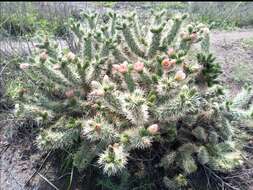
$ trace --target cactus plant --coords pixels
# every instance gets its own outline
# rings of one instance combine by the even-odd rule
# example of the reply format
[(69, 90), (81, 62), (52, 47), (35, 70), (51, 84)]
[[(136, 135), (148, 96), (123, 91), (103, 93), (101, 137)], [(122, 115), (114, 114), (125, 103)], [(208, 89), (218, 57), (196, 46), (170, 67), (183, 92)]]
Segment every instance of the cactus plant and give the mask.
[[(82, 14), (82, 20), (71, 19), (70, 26), (74, 36), (78, 39), (80, 51), (74, 53), (67, 49), (63, 49), (48, 37), (42, 39), (35, 52), (26, 63), (19, 63), (20, 68), (28, 77), (27, 81), (17, 81), (14, 96), (16, 100), (16, 114), (20, 117), (31, 117), (43, 124), (43, 128), (37, 139), (38, 146), (42, 149), (68, 149), (73, 156), (73, 164), (80, 169), (84, 169), (92, 163), (96, 163), (107, 175), (115, 175), (129, 168), (128, 162), (134, 161), (133, 151), (144, 151), (151, 148), (155, 144), (166, 149), (159, 157), (157, 163), (169, 173), (172, 168), (177, 168), (174, 180), (181, 183), (185, 186), (186, 180), (182, 180), (182, 176), (196, 171), (199, 163), (214, 166), (216, 170), (230, 167), (221, 163), (232, 150), (224, 149), (222, 145), (229, 146), (233, 133), (233, 127), (230, 122), (224, 101), (225, 97), (217, 80), (220, 69), (219, 65), (213, 63), (214, 59), (209, 53), (209, 33), (205, 25), (190, 23), (183, 25), (188, 15), (177, 15), (170, 19), (165, 12), (154, 13), (149, 24), (144, 24), (138, 21), (136, 14), (120, 15), (113, 13), (109, 13), (105, 22), (96, 14)], [(200, 42), (202, 47), (195, 55), (198, 62), (193, 63), (187, 62), (187, 54), (191, 46)], [(231, 165), (241, 160), (237, 158)], [(151, 26), (144, 30), (144, 26)]]

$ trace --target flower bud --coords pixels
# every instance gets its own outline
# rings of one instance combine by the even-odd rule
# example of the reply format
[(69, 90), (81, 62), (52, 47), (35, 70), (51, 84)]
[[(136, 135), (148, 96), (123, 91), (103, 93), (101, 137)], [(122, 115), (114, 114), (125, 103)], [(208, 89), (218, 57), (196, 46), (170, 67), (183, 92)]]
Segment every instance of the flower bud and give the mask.
[(167, 52), (168, 55), (170, 56), (174, 55), (175, 51), (174, 52), (174, 48), (169, 48)]
[(180, 37), (183, 39), (186, 39), (188, 36), (187, 32), (184, 32), (184, 31), (180, 33)]
[(191, 68), (192, 72), (199, 72), (201, 70), (202, 66), (197, 64), (195, 66), (194, 64)]
[(147, 146), (150, 146), (151, 144), (151, 140), (147, 138), (144, 138), (143, 140), (143, 144)]
[(53, 65), (53, 67), (54, 70), (58, 70), (62, 67), (61, 66), (60, 64), (57, 64)]
[(101, 126), (98, 124), (96, 124), (94, 128), (95, 132), (96, 131), (99, 135), (101, 131)]
[(177, 15), (176, 14), (174, 18), (176, 21), (180, 21), (182, 17), (182, 16), (178, 14)]
[(118, 149), (119, 149), (120, 145), (119, 143), (114, 143), (112, 146), (114, 150), (114, 151)]
[(103, 82), (105, 83), (109, 83), (110, 81), (109, 77), (107, 76), (109, 75), (105, 75), (103, 78)]
[(48, 54), (45, 52), (43, 52), (39, 55), (40, 61), (45, 62), (48, 58)]
[(154, 124), (152, 125), (147, 128), (148, 132), (152, 135), (155, 135), (159, 133), (160, 129), (160, 127), (156, 124)]
[(20, 67), (19, 65), (20, 69), (25, 70), (29, 68), (30, 66), (30, 64), (26, 63), (22, 63), (21, 65), (20, 63)]
[(177, 71), (175, 75), (175, 80), (180, 81), (185, 79), (186, 78), (186, 74), (181, 70), (179, 71)]
[(190, 38), (192, 42), (195, 42), (197, 39), (197, 34), (196, 33), (192, 33), (191, 35), (190, 33)]

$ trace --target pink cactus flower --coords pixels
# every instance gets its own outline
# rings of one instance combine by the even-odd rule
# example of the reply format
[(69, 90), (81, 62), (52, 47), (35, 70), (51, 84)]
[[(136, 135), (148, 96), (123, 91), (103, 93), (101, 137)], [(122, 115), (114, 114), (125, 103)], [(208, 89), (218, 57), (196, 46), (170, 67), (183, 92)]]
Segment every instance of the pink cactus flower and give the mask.
[(20, 63), (20, 67), (19, 65), (20, 69), (25, 70), (29, 68), (30, 66), (30, 64), (26, 63), (22, 63), (21, 65)]
[(170, 69), (172, 64), (171, 63), (169, 59), (167, 58), (162, 61), (162, 65), (164, 70), (169, 70)]
[(197, 39), (197, 34), (196, 33), (192, 33), (190, 36), (192, 42), (195, 42)]
[(168, 55), (171, 56), (175, 53), (175, 52), (174, 48), (169, 48), (167, 52)]
[(128, 72), (128, 64), (125, 60), (125, 62), (119, 65), (118, 71), (123, 74)]
[(144, 67), (144, 63), (139, 61), (133, 64), (135, 65), (133, 66), (135, 71), (138, 72), (142, 72)]
[(103, 83), (109, 83), (110, 81), (108, 74), (107, 76), (106, 74), (103, 78)]
[(159, 133), (160, 129), (160, 127), (156, 124), (154, 124), (152, 125), (147, 128), (148, 132), (152, 135), (155, 135)]
[(177, 71), (175, 75), (175, 80), (180, 81), (184, 80), (186, 78), (186, 74), (181, 70), (179, 71)]
[(68, 99), (69, 98), (73, 97), (75, 95), (75, 91), (72, 89), (67, 91), (66, 90), (65, 95)]

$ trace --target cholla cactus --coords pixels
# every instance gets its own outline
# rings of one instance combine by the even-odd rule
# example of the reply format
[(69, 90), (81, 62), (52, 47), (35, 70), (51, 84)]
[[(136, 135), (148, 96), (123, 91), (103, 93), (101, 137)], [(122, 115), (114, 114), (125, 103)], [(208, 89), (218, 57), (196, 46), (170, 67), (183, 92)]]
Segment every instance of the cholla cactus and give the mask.
[(241, 122), (247, 120), (252, 120), (253, 118), (253, 102), (252, 104), (253, 98), (253, 90), (251, 86), (247, 84), (248, 85), (243, 86), (242, 90), (231, 100), (233, 101), (228, 101), (226, 102), (226, 106), (229, 112), (227, 112), (227, 115), (232, 119), (235, 121), (237, 121)]
[[(185, 26), (183, 22), (188, 15), (177, 15), (170, 19), (164, 11), (153, 15), (149, 23), (144, 24), (138, 21), (136, 14), (124, 15), (116, 15), (116, 13), (108, 13), (106, 23), (96, 15), (83, 14), (82, 21), (72, 20), (70, 25), (80, 51), (75, 53), (67, 49), (63, 49), (51, 40), (47, 38), (42, 41), (37, 50), (27, 63), (21, 63), (20, 67), (28, 77), (28, 81), (17, 81), (19, 89), (13, 88), (18, 92), (17, 105), (22, 109), (17, 112), (20, 117), (30, 114), (35, 118), (41, 118), (46, 126), (42, 131), (37, 141), (41, 148), (47, 149), (68, 147), (69, 151), (74, 154), (74, 164), (79, 168), (85, 168), (89, 162), (97, 162), (106, 174), (111, 175), (117, 174), (127, 167), (128, 160), (132, 159), (131, 152), (150, 149), (157, 142), (166, 149), (168, 153), (163, 153), (159, 167), (163, 167), (169, 172), (171, 168), (177, 168), (186, 175), (197, 170), (197, 162), (222, 169), (226, 154), (234, 151), (225, 147), (232, 140), (233, 130), (228, 115), (229, 111), (224, 103), (224, 97), (221, 86), (217, 86), (217, 77), (220, 72), (220, 68), (209, 53), (209, 34), (205, 25), (190, 23)], [(187, 60), (187, 54), (192, 45), (201, 42), (202, 49), (196, 51), (197, 62), (193, 63)], [(239, 162), (240, 157), (232, 163)], [(180, 176), (176, 181), (182, 181)]]
[(109, 146), (104, 152), (99, 155), (98, 164), (100, 164), (103, 168), (104, 172), (109, 175), (112, 175), (117, 173), (123, 169), (124, 169), (127, 163), (127, 158), (128, 154), (124, 152), (124, 150), (122, 146), (119, 146), (119, 144), (114, 144), (113, 146), (109, 145)]

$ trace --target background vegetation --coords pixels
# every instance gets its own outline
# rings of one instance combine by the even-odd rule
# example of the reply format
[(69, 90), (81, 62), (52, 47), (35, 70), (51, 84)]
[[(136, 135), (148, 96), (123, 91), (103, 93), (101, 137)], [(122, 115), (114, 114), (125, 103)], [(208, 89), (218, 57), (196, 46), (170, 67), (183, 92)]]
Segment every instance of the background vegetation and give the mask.
[[(83, 8), (91, 7), (94, 9), (98, 9), (101, 11), (111, 8), (117, 11), (121, 7), (123, 7), (125, 12), (133, 8), (132, 7), (130, 2), (126, 7), (126, 3), (114, 1), (112, 2), (109, 1), (105, 2), (98, 2), (94, 3), (88, 2), (84, 3), (74, 2), (66, 2), (62, 3), (54, 2), (1, 2), (0, 24), (1, 26), (0, 36), (4, 37), (9, 36), (29, 36), (34, 35), (37, 30), (41, 29), (53, 34), (56, 36), (62, 36), (65, 34), (66, 30), (64, 23), (69, 15), (73, 12)], [(248, 27), (253, 25), (253, 14), (252, 10), (253, 6), (253, 2), (156, 2), (136, 3), (136, 2), (132, 5), (138, 10), (152, 8), (155, 10), (160, 10), (164, 8), (172, 12), (187, 12), (191, 14), (193, 20), (202, 22), (206, 24), (212, 24), (213, 28), (220, 29), (230, 29), (236, 27)]]

